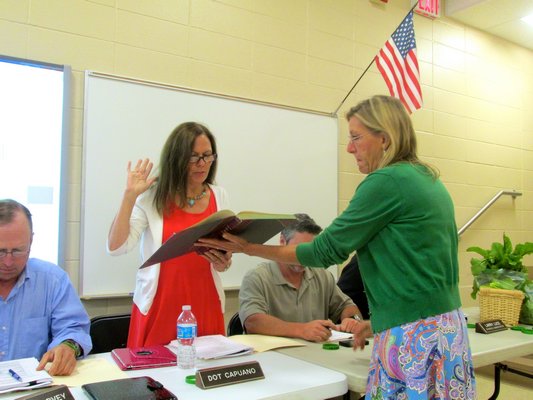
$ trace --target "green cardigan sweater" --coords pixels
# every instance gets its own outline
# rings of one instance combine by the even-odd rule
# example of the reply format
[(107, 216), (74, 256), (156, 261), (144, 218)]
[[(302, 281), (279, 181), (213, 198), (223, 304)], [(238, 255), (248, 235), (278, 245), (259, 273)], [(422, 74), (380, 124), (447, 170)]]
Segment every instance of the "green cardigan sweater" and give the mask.
[(353, 250), (357, 251), (361, 273), (368, 299), (373, 331), (377, 332), (430, 316), (451, 311), (461, 306), (458, 285), (457, 231), (452, 200), (442, 182), (427, 173), (424, 167), (407, 163), (399, 163), (371, 172), (361, 183), (346, 210), (339, 216), (312, 242), (298, 245), (296, 252), (299, 263), (311, 267), (325, 267), (344, 262)]

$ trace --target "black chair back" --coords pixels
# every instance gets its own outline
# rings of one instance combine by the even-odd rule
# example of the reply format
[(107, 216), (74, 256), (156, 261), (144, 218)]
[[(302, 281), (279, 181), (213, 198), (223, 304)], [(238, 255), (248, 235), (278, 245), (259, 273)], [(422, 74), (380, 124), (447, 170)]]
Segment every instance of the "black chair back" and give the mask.
[(237, 335), (245, 333), (244, 327), (243, 326), (239, 317), (239, 313), (237, 311), (231, 318), (228, 323), (227, 332), (227, 336)]
[(131, 315), (132, 314), (117, 314), (113, 315), (98, 316), (91, 319), (90, 331), (93, 347), (90, 354), (109, 352), (116, 348), (122, 348), (126, 347)]

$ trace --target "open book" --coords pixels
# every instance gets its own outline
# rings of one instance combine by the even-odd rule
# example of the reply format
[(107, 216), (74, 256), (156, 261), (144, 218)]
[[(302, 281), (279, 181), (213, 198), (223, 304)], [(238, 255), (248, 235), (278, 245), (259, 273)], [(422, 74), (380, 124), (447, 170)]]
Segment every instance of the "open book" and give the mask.
[(225, 231), (243, 238), (252, 243), (261, 244), (265, 242), (278, 233), (282, 231), (284, 227), (296, 220), (295, 216), (291, 214), (274, 214), (245, 211), (235, 214), (229, 210), (222, 210), (213, 214), (196, 224), (182, 231), (173, 234), (151, 257), (146, 260), (140, 268), (144, 268), (163, 261), (194, 251), (200, 254), (208, 250), (203, 247), (195, 247), (194, 244), (200, 238), (206, 237), (213, 238), (221, 238)]
[(20, 359), (0, 362), (0, 393), (9, 392), (19, 390), (32, 389), (51, 385), (53, 380), (46, 370), (37, 371), (36, 369), (39, 363), (36, 358), (24, 358)]

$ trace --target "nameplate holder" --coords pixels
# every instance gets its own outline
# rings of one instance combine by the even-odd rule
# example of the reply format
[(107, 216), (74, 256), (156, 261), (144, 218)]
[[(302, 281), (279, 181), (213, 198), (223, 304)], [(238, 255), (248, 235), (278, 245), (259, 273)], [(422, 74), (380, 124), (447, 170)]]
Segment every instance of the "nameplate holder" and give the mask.
[(492, 333), (506, 330), (507, 328), (504, 323), (500, 320), (488, 320), (490, 321), (478, 322), (476, 323), (475, 327), (475, 331), (478, 333), (488, 334)]
[(69, 389), (66, 385), (54, 386), (43, 390), (39, 389), (37, 393), (31, 395), (27, 395), (22, 397), (17, 397), (16, 400), (75, 400)]
[(264, 379), (264, 374), (257, 360), (252, 362), (247, 362), (208, 368), (197, 370), (196, 375), (196, 386), (197, 386), (203, 389), (207, 389), (261, 379)]

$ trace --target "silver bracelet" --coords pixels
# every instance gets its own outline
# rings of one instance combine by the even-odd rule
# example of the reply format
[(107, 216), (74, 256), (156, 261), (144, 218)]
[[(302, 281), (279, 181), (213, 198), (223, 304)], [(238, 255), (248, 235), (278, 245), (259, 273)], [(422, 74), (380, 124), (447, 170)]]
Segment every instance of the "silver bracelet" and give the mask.
[(359, 316), (359, 315), (356, 314), (352, 316), (353, 319), (357, 321), (362, 322), (362, 320)]

